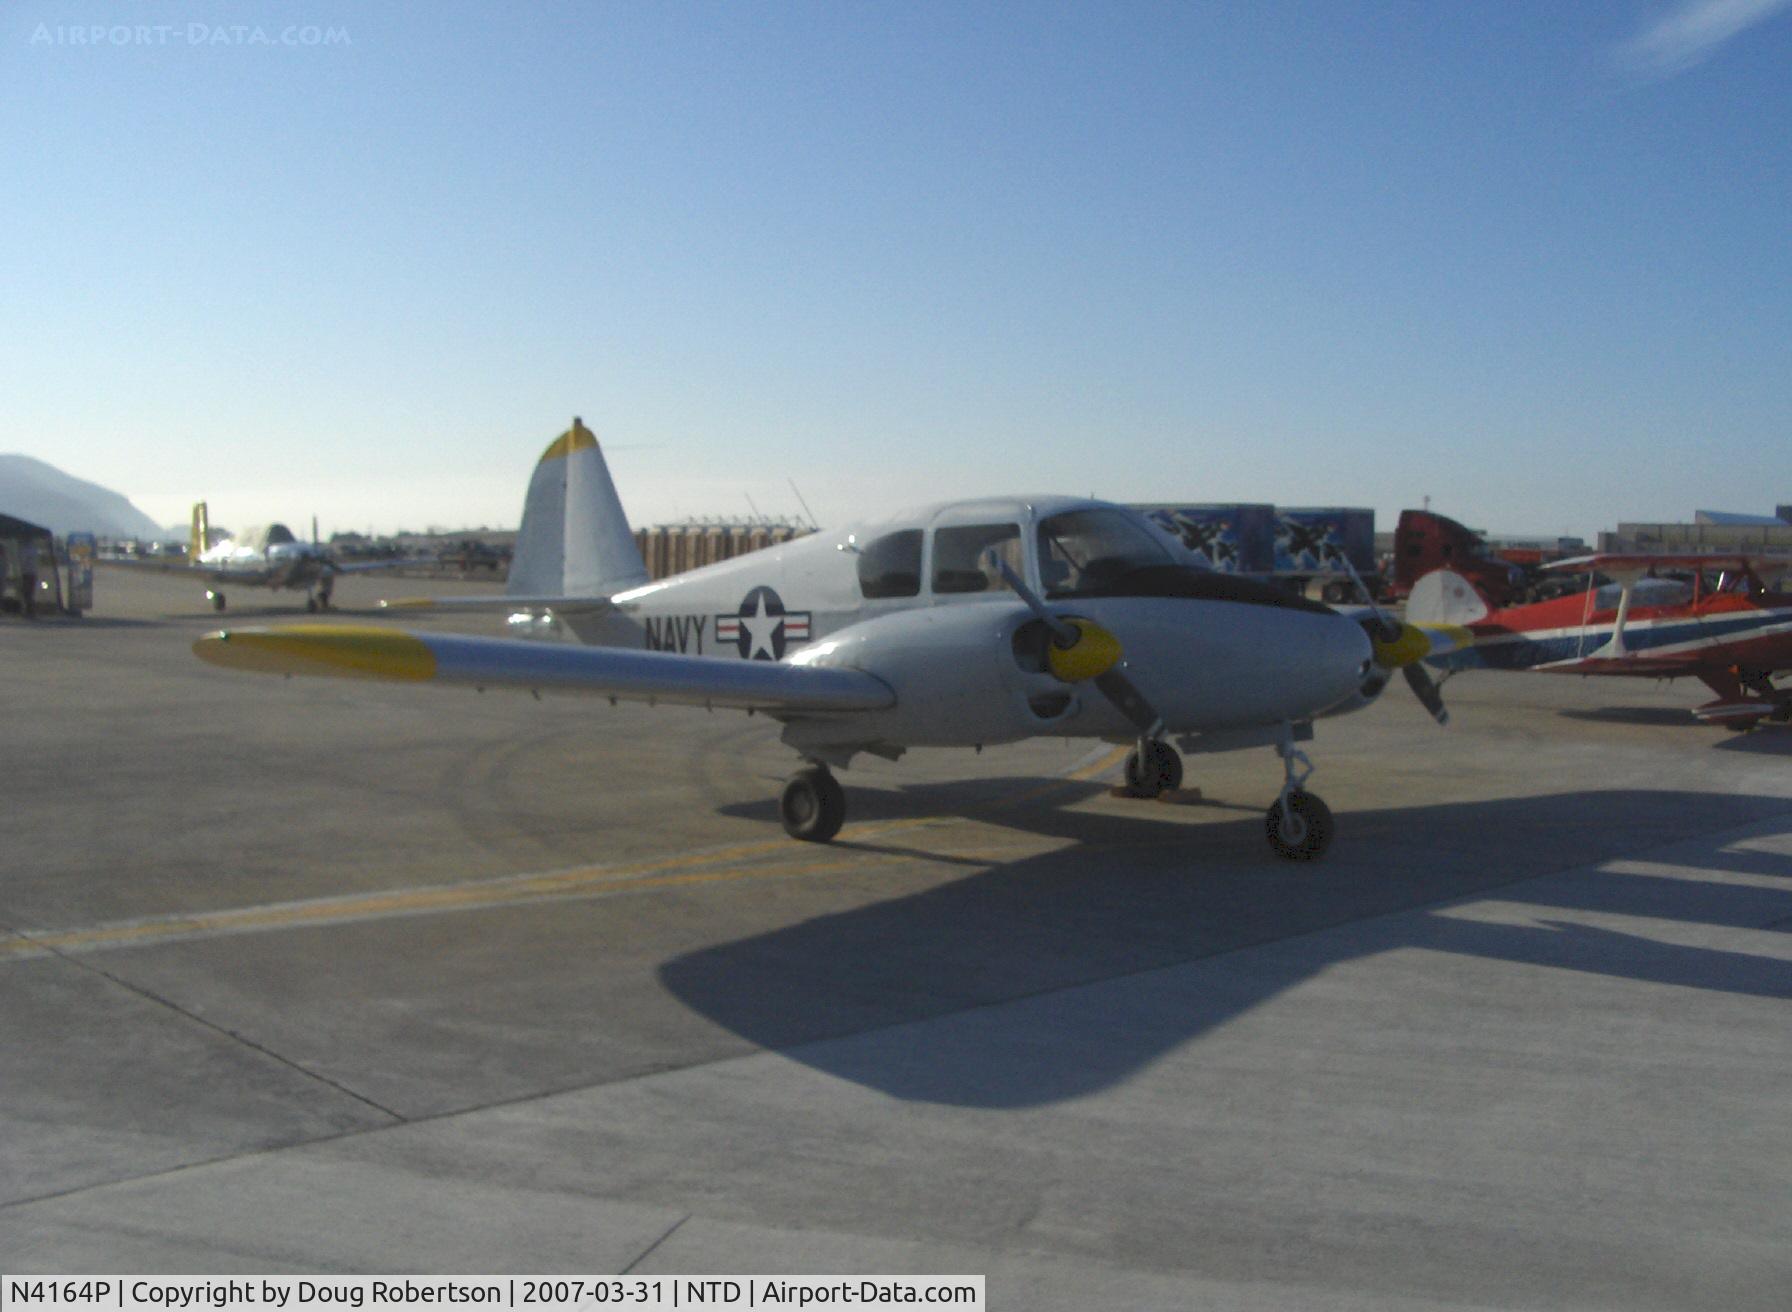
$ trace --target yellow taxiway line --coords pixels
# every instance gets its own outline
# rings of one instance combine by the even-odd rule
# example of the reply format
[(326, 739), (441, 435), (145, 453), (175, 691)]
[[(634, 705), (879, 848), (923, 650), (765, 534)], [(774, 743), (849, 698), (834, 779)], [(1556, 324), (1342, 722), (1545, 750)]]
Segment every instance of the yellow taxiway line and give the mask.
[[(794, 855), (801, 851), (787, 838), (780, 838), (616, 865), (586, 866), (554, 872), (279, 903), (190, 914), (151, 917), (55, 931), (21, 931), (0, 942), (0, 964), (62, 954), (81, 954), (204, 938), (320, 926), (384, 918), (484, 909), (544, 899), (590, 897), (689, 885), (834, 873), (865, 865), (913, 858), (907, 853), (870, 853), (850, 847), (822, 859), (798, 864), (762, 860), (778, 853)], [(910, 830), (947, 824), (959, 816), (933, 816), (847, 826), (840, 840), (850, 845)], [(1112, 768), (1126, 753), (1119, 747), (1051, 784), (1004, 800), (1003, 806), (1021, 803), (1046, 794), (1068, 782), (1083, 782)], [(812, 849), (818, 857), (831, 849)]]

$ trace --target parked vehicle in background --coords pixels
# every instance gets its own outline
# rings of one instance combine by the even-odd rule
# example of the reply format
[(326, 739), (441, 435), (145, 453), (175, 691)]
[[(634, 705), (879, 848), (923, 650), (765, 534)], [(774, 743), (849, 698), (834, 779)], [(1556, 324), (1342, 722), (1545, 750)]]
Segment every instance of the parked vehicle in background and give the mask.
[(1548, 571), (1547, 565), (1586, 549), (1580, 539), (1529, 539), (1511, 546), (1496, 546), (1458, 521), (1427, 510), (1403, 510), (1397, 524), (1392, 555), (1380, 561), (1375, 556), (1375, 516), (1372, 508), (1334, 507), (1278, 507), (1268, 503), (1147, 504), (1135, 507), (1219, 571), (1275, 580), (1302, 594), (1316, 584), (1319, 597), (1334, 606), (1362, 601), (1352, 570), (1377, 602), (1404, 600), (1418, 579), (1438, 569), (1449, 569), (1469, 580), (1498, 605), (1545, 599), (1577, 589), (1583, 582)]

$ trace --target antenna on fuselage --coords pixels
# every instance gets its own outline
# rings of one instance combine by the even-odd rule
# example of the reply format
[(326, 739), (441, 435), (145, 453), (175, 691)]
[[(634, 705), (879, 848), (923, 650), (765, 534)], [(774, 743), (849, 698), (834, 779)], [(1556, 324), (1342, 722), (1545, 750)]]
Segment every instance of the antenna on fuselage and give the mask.
[(796, 485), (793, 478), (787, 478), (792, 491), (805, 513), (809, 518), (811, 530), (819, 530), (819, 524)]

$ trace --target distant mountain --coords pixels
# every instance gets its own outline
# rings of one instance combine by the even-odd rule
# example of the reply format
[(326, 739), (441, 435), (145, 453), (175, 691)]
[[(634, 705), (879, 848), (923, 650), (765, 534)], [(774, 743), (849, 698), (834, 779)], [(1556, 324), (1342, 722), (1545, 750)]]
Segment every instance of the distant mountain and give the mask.
[(120, 494), (67, 474), (40, 460), (20, 454), (0, 454), (0, 512), (48, 528), (59, 535), (74, 531), (90, 531), (103, 536), (154, 539), (164, 537), (163, 529)]

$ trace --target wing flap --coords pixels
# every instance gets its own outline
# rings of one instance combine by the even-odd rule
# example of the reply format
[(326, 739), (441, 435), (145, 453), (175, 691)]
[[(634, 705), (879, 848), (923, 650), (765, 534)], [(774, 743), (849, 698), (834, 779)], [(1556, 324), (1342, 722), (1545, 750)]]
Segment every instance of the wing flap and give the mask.
[(256, 672), (366, 678), (590, 694), (632, 700), (796, 713), (865, 711), (890, 707), (896, 700), (889, 686), (860, 670), (460, 635), (421, 634), (370, 626), (310, 625), (219, 630), (195, 641), (194, 654), (215, 666)]

